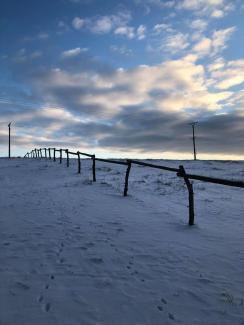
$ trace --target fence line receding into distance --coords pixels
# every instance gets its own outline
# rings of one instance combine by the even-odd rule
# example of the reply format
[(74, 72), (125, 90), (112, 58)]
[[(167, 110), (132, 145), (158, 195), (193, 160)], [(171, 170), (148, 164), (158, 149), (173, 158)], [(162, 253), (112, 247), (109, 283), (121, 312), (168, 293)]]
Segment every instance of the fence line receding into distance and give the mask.
[[(128, 192), (130, 171), (133, 164), (151, 168), (163, 170), (176, 173), (177, 177), (183, 178), (185, 184), (188, 191), (188, 200), (189, 216), (188, 225), (194, 225), (194, 196), (193, 185), (189, 180), (196, 180), (211, 183), (235, 187), (244, 188), (244, 182), (223, 179), (205, 176), (189, 174), (187, 173), (182, 165), (178, 168), (174, 168), (170, 167), (152, 164), (132, 159), (128, 159), (125, 161), (111, 159), (107, 159), (97, 158), (94, 154), (90, 154), (78, 151), (76, 152), (69, 151), (69, 149), (44, 148), (36, 149), (36, 148), (26, 153), (25, 158), (43, 158), (55, 161), (59, 158), (59, 162), (61, 165), (63, 158), (63, 152), (66, 153), (66, 166), (69, 167), (70, 155), (77, 156), (77, 165), (78, 169), (77, 171), (80, 175), (81, 171), (81, 156), (86, 156), (92, 160), (92, 176), (93, 182), (96, 182), (96, 161), (126, 166), (125, 178), (123, 195), (127, 196)], [(56, 157), (56, 153), (59, 153), (59, 157)], [(53, 150), (53, 158), (51, 153)]]

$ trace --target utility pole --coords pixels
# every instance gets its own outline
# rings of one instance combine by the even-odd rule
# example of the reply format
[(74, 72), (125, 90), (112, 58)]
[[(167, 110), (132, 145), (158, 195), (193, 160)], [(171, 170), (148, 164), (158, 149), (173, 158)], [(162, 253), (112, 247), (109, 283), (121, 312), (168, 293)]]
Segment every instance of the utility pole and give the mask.
[(196, 155), (196, 150), (195, 135), (195, 125), (199, 122), (193, 122), (189, 124), (192, 126), (192, 130), (193, 142), (194, 160), (197, 160)]
[(8, 125), (9, 131), (9, 149), (8, 147), (9, 151), (8, 149), (8, 155), (10, 159), (11, 157), (11, 123), (12, 123), (11, 121)]

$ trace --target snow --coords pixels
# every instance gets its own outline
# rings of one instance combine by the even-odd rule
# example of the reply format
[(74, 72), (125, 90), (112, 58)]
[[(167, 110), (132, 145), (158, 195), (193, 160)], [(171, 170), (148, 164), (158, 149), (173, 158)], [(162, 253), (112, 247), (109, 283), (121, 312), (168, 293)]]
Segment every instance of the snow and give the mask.
[[(77, 174), (77, 160), (72, 160), (69, 168), (56, 162), (43, 159), (0, 159), (0, 180), (1, 184), (0, 203), (1, 210), (0, 225), (0, 325), (52, 324), (57, 325), (103, 324), (107, 325), (207, 324), (244, 324), (244, 246), (243, 189), (194, 181), (196, 226), (188, 227), (187, 192), (183, 181), (173, 173), (133, 165), (129, 182), (129, 197), (122, 197), (126, 167), (97, 162), (97, 183), (92, 183), (91, 160), (82, 160), (81, 176)], [(244, 162), (190, 161), (155, 161), (153, 163), (176, 167), (183, 164), (187, 172), (244, 181)]]

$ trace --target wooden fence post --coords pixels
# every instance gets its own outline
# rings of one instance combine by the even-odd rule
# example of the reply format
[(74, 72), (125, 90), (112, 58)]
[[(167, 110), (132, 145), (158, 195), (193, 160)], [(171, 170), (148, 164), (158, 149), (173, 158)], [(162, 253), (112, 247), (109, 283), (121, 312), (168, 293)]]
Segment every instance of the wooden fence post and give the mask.
[(66, 166), (69, 167), (69, 153), (68, 149), (65, 150), (67, 157), (66, 162)]
[(40, 150), (40, 158), (42, 158), (42, 149), (38, 149)]
[(51, 159), (51, 148), (48, 148), (49, 156), (50, 161)]
[(92, 168), (93, 178), (93, 182), (96, 182), (96, 162), (95, 155), (92, 155), (92, 162), (93, 160)]
[(56, 161), (56, 148), (53, 148), (54, 152), (53, 161)]
[(184, 167), (182, 166), (183, 165), (179, 166), (179, 171), (177, 174), (178, 176), (182, 176), (183, 177), (188, 190), (189, 208), (189, 224), (190, 226), (194, 225), (194, 196), (193, 187), (186, 174)]
[(128, 190), (128, 186), (129, 176), (131, 168), (131, 161), (129, 160), (127, 160), (127, 168), (125, 178), (124, 194), (124, 196), (127, 196)]
[(44, 151), (45, 149), (45, 157), (47, 160), (47, 149), (45, 147)]
[(77, 153), (78, 159), (77, 157), (78, 163), (78, 174), (82, 173), (81, 172), (81, 163), (80, 154), (78, 150)]
[(61, 165), (62, 163), (62, 149), (60, 149), (60, 158), (59, 161)]

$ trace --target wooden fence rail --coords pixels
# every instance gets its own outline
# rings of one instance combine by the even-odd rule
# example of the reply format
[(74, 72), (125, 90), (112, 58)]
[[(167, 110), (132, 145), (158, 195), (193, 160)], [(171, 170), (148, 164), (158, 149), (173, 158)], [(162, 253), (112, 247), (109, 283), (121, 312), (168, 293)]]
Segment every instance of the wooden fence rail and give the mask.
[[(92, 162), (92, 176), (93, 182), (96, 182), (96, 161), (114, 164), (127, 166), (124, 183), (124, 190), (123, 195), (126, 196), (128, 195), (129, 182), (129, 178), (132, 164), (141, 166), (146, 167), (163, 170), (176, 173), (176, 176), (184, 179), (184, 182), (188, 191), (189, 215), (188, 223), (190, 226), (194, 225), (194, 196), (193, 185), (189, 180), (196, 180), (210, 183), (223, 185), (241, 188), (244, 188), (244, 182), (240, 181), (229, 180), (205, 176), (199, 175), (189, 174), (185, 171), (184, 166), (180, 165), (179, 168), (175, 168), (153, 164), (131, 159), (124, 161), (109, 159), (98, 158), (93, 154), (84, 153), (79, 151), (75, 152), (69, 151), (68, 149), (44, 148), (38, 149), (34, 148), (31, 152), (27, 152), (23, 158), (44, 158), (42, 155), (42, 150), (46, 151), (45, 152), (45, 158), (52, 159), (51, 154), (51, 150), (53, 150), (53, 161), (56, 161), (56, 152), (59, 152), (59, 159), (60, 165), (62, 162), (62, 152), (64, 151), (66, 154), (66, 166), (69, 167), (70, 163), (70, 155), (74, 155), (77, 156), (78, 169), (78, 173), (81, 174), (81, 156), (85, 156), (91, 158)], [(47, 152), (49, 153), (47, 158)]]

